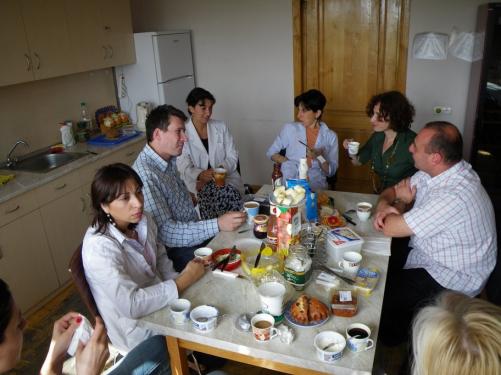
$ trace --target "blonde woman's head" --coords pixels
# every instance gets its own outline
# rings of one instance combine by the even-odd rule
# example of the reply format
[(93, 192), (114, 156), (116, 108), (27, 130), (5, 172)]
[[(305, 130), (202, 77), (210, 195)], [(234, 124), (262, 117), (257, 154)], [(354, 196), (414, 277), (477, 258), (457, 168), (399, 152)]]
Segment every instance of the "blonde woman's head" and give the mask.
[(447, 375), (476, 375), (501, 374), (501, 308), (483, 300), (471, 298), (455, 292), (446, 292), (438, 296), (436, 303), (422, 309), (415, 318), (413, 324), (413, 348), (414, 354), (413, 375), (432, 375), (436, 374)]

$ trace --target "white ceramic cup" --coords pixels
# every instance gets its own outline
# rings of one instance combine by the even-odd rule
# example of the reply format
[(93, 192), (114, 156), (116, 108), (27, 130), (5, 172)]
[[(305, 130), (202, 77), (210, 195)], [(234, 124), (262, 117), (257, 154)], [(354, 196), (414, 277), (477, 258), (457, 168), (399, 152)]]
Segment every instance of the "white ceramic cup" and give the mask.
[(348, 152), (350, 156), (352, 156), (358, 154), (360, 143), (355, 141), (352, 141), (348, 143)]
[(362, 259), (362, 255), (360, 253), (352, 251), (348, 251), (343, 254), (342, 260), (338, 262), (338, 266), (343, 270), (343, 272), (353, 277), (356, 276), (361, 264)]
[(207, 305), (202, 305), (193, 309), (190, 314), (190, 318), (193, 324), (193, 328), (201, 332), (209, 332), (213, 330), (216, 326), (217, 322), (218, 311), (215, 307)]
[(365, 202), (359, 202), (357, 205), (357, 215), (361, 222), (362, 221), (367, 221), (371, 215), (372, 205), (371, 203)]
[(278, 335), (278, 330), (274, 326), (275, 320), (273, 316), (269, 314), (261, 313), (255, 315), (251, 320), (251, 325), (253, 334), (256, 341), (261, 342), (267, 342)]
[(255, 216), (259, 213), (259, 203), (255, 201), (247, 201), (249, 202), (245, 202), (243, 206), (245, 211), (247, 215), (247, 223), (251, 226), (251, 230), (254, 224), (253, 220)]
[(191, 302), (186, 299), (176, 299), (170, 304), (169, 309), (172, 320), (174, 324), (178, 325), (185, 324), (189, 319), (189, 313), (191, 306)]
[(274, 281), (270, 282), (266, 282), (262, 284), (258, 287), (258, 293), (260, 297), (261, 303), (261, 308), (263, 312), (268, 313), (274, 316), (278, 316), (282, 315), (283, 311), (283, 301), (286, 290), (285, 286), (281, 283)]
[(363, 324), (359, 323), (355, 323), (348, 326), (346, 330), (347, 345), (348, 349), (354, 352), (358, 352), (365, 351), (371, 349), (374, 345), (374, 340), (370, 339), (371, 331), (369, 327)]
[(342, 358), (344, 348), (346, 347), (346, 339), (340, 334), (334, 331), (324, 331), (317, 334), (314, 339), (314, 344), (317, 353), (317, 357), (321, 360), (327, 362), (333, 362)]
[(211, 248), (207, 247), (203, 247), (195, 250), (194, 253), (195, 258), (199, 258), (200, 259), (204, 262), (204, 266), (209, 268), (212, 264), (212, 255), (213, 251)]

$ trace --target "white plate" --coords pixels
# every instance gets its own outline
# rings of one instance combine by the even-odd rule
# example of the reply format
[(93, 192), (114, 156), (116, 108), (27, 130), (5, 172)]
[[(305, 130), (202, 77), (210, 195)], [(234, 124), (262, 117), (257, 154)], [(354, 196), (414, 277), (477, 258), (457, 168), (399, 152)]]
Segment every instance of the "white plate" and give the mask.
[[(294, 300), (287, 303), (287, 304), (285, 308), (284, 316), (287, 321), (293, 325), (300, 328), (306, 328), (317, 327), (322, 325), (329, 319), (330, 315), (330, 313), (325, 319), (318, 321), (316, 321), (305, 324), (298, 321), (293, 318), (291, 314), (291, 306), (294, 302)], [(326, 308), (328, 307), (324, 304)]]

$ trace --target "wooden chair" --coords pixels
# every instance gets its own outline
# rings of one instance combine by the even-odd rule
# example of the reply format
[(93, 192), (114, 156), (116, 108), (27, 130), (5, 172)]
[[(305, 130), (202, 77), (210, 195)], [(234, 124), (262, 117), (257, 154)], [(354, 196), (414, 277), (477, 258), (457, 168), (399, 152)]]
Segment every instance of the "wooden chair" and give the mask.
[(89, 286), (86, 279), (82, 261), (82, 244), (80, 244), (73, 254), (71, 259), (69, 263), (69, 270), (72, 276), (73, 281), (87, 309), (90, 314), (89, 318), (92, 317), (92, 323), (95, 324), (94, 317), (99, 316), (99, 312)]

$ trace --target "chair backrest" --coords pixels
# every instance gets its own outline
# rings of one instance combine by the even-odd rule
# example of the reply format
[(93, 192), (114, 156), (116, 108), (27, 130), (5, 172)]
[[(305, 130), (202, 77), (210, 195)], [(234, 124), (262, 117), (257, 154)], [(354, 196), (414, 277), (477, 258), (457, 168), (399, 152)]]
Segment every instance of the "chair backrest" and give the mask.
[(91, 320), (94, 321), (94, 316), (99, 316), (99, 312), (93, 296), (90, 289), (85, 276), (82, 259), (82, 244), (80, 244), (73, 254), (69, 264), (69, 270), (72, 276), (73, 281), (82, 299), (90, 314)]

